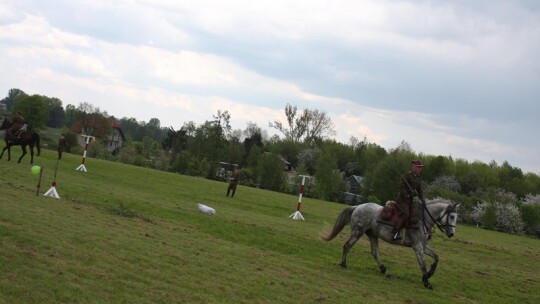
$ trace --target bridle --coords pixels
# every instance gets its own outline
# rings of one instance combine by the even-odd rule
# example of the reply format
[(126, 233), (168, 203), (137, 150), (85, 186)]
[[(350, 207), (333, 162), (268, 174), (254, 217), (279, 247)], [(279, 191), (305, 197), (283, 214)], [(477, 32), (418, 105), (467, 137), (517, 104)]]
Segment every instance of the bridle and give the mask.
[[(427, 207), (425, 202), (422, 202), (424, 209), (434, 224), (441, 232), (446, 233), (447, 230), (451, 228), (455, 228), (455, 225), (451, 225), (449, 222), (450, 214), (455, 213), (453, 214), (457, 214), (456, 206), (455, 202), (448, 205), (443, 214), (436, 219), (435, 219), (429, 211)], [(428, 232), (430, 239), (432, 233), (428, 226), (427, 225), (425, 220), (424, 219), (423, 224), (425, 228)], [(441, 219), (445, 217), (446, 215), (446, 223), (442, 223)]]

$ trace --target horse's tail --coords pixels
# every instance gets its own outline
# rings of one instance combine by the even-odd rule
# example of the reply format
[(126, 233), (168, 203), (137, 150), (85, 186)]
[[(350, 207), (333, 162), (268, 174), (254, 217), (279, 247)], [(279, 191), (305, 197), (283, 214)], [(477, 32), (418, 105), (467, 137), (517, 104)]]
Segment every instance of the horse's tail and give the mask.
[(345, 226), (346, 224), (350, 223), (351, 218), (352, 214), (356, 207), (357, 206), (352, 206), (343, 210), (337, 218), (331, 233), (330, 234), (321, 236), (321, 240), (329, 241), (336, 237), (342, 230)]
[(32, 134), (32, 139), (34, 142), (37, 149), (37, 156), (40, 156), (41, 151), (40, 144), (40, 137), (38, 133), (34, 132)]

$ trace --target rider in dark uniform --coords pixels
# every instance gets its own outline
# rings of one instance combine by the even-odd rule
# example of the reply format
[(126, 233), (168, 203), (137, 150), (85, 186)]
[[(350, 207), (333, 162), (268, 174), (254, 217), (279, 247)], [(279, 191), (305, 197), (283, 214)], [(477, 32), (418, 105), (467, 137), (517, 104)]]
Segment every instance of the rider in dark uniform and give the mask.
[(21, 111), (17, 110), (14, 117), (12, 121), (12, 126), (7, 131), (9, 135), (10, 133), (11, 138), (14, 139), (18, 138), (20, 134), (19, 135), (15, 134), (24, 126), (25, 122), (25, 120), (23, 116)]
[(400, 232), (408, 218), (410, 218), (412, 211), (414, 197), (418, 196), (421, 201), (424, 201), (423, 193), (421, 185), (421, 178), (420, 174), (423, 167), (421, 160), (413, 160), (411, 163), (411, 171), (402, 176), (399, 188), (399, 192), (396, 198), (396, 205), (399, 210), (399, 219), (392, 232), (393, 236), (392, 240), (401, 240)]

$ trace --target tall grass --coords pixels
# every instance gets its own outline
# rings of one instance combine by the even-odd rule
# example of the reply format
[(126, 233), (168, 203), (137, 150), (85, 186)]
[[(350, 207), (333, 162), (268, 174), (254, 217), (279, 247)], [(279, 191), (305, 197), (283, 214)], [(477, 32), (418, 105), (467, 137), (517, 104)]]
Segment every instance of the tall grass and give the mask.
[[(86, 162), (87, 172), (74, 171), (80, 163), (80, 156), (66, 153), (58, 165), (56, 188), (62, 199), (42, 196), (52, 183), (57, 158), (53, 151), (44, 150), (34, 163), (44, 168), (40, 192), (36, 197), (37, 176), (31, 175), (28, 157), (19, 165), (13, 160), (20, 152), (20, 147), (13, 147), (12, 161), (0, 160), (0, 303), (404, 303), (540, 303), (540, 243), (534, 239), (489, 231), (459, 225), (456, 238), (448, 239), (436, 232), (431, 245), (440, 258), (438, 271), (431, 280), (435, 290), (429, 291), (422, 286), (420, 270), (411, 249), (380, 243), (381, 257), (395, 279), (386, 279), (380, 273), (370, 253), (369, 242), (362, 238), (349, 254), (349, 269), (339, 268), (342, 246), (348, 236), (347, 230), (328, 244), (320, 240), (319, 234), (329, 230), (344, 205), (304, 198), (301, 211), (306, 221), (294, 221), (289, 218), (296, 208), (296, 196), (239, 186), (234, 198), (225, 197), (227, 184), (218, 182), (136, 167), (89, 158)], [(207, 216), (197, 211), (197, 202), (216, 208), (216, 216)]]

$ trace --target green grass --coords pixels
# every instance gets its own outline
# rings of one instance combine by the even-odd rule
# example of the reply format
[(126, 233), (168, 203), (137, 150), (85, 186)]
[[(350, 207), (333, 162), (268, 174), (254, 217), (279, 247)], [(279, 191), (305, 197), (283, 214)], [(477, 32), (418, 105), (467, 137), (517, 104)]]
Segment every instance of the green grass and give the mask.
[[(343, 271), (339, 266), (343, 244), (348, 236), (348, 228), (332, 242), (326, 243), (319, 239), (319, 234), (330, 229), (344, 205), (304, 198), (301, 211), (306, 221), (294, 221), (288, 217), (296, 208), (296, 196), (239, 186), (235, 198), (224, 197), (228, 184), (88, 158), (86, 162), (87, 173), (76, 171), (81, 159), (79, 155), (65, 154), (58, 167), (57, 188), (61, 200), (41, 195), (51, 187), (56, 161), (54, 151), (44, 150), (34, 163), (44, 167), (40, 195), (36, 196), (37, 176), (31, 175), (28, 156), (19, 164), (15, 163), (21, 149), (14, 146), (12, 160), (0, 159), (0, 303), (454, 303), (540, 303), (540, 244), (539, 240), (458, 225), (456, 238), (448, 239), (438, 232), (430, 244), (440, 257), (439, 268), (431, 280), (435, 290), (426, 290), (421, 283), (421, 274), (412, 249), (380, 243), (381, 257), (394, 279), (383, 278), (371, 255), (367, 239), (361, 239), (349, 254), (349, 268)], [(216, 209), (216, 216), (201, 215), (196, 208), (199, 201)]]

